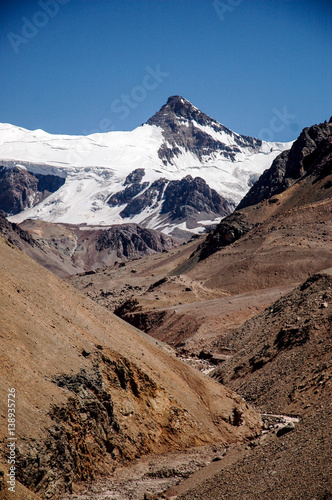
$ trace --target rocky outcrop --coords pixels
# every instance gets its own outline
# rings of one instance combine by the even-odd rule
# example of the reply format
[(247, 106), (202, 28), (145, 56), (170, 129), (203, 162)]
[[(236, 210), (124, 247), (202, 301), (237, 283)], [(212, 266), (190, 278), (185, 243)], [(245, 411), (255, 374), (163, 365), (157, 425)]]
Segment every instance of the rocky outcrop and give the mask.
[(197, 249), (194, 253), (199, 256), (199, 260), (203, 260), (219, 250), (233, 243), (243, 236), (254, 227), (254, 224), (245, 212), (235, 212), (224, 219), (218, 224), (217, 228), (208, 235), (206, 239)]
[(137, 169), (126, 178), (124, 185), (125, 189), (111, 196), (108, 201), (109, 205), (114, 206), (127, 204), (119, 214), (124, 218), (136, 216), (146, 209), (153, 210), (160, 205), (159, 214), (169, 221), (179, 223), (191, 221), (192, 223), (200, 219), (223, 217), (231, 213), (233, 206), (208, 185), (201, 177), (193, 177), (189, 175), (180, 180), (169, 180), (162, 178), (155, 181), (150, 184), (147, 182), (141, 182), (144, 174), (144, 169)]
[(189, 215), (200, 213), (208, 213), (223, 216), (228, 215), (231, 211), (231, 207), (229, 203), (218, 194), (215, 190), (211, 189), (203, 179), (199, 177), (193, 178), (189, 175), (179, 181), (170, 181), (167, 186), (164, 193), (164, 199), (161, 210), (161, 214), (169, 214), (171, 220), (178, 220), (185, 219)]
[[(96, 456), (112, 469), (112, 462), (130, 459), (150, 449), (147, 437), (142, 435), (134, 443), (126, 431), (125, 418), (136, 413), (136, 404), (131, 398), (145, 399), (142, 410), (149, 413), (149, 400), (157, 397), (158, 387), (152, 380), (126, 359), (121, 357), (116, 361), (101, 353), (95, 358), (93, 370), (88, 372), (84, 369), (73, 375), (60, 374), (54, 377), (52, 382), (69, 393), (70, 397), (65, 405), (53, 405), (48, 413), (54, 424), (47, 429), (47, 436), (43, 442), (28, 444), (24, 454), (18, 454), (17, 473), (21, 480), (27, 487), (40, 493), (46, 492), (48, 498), (57, 497), (62, 490), (72, 494), (72, 485), (74, 481), (87, 481), (93, 479), (103, 471), (101, 465), (95, 462)], [(126, 391), (130, 396), (119, 412), (114, 407), (111, 393)], [(92, 353), (85, 352), (86, 357)], [(112, 380), (111, 385), (106, 379)]]
[(135, 196), (136, 196), (146, 188), (150, 184), (147, 182), (140, 183), (145, 174), (145, 170), (140, 168), (135, 170), (128, 175), (125, 180), (123, 185), (126, 186), (125, 189), (111, 196), (106, 202), (111, 206), (119, 206), (125, 204), (129, 204)]
[[(146, 122), (151, 125), (156, 125), (162, 128), (165, 140), (158, 153), (164, 164), (171, 163), (173, 158), (181, 153), (181, 147), (186, 151), (191, 151), (198, 159), (202, 159), (203, 155), (209, 155), (216, 151), (222, 151), (224, 158), (234, 160), (236, 152), (240, 152), (239, 147), (250, 148), (261, 146), (263, 141), (246, 136), (236, 135), (229, 129), (225, 127), (195, 107), (187, 100), (180, 96), (175, 96), (170, 97), (165, 105), (152, 117)], [(230, 146), (220, 141), (216, 140), (202, 129), (202, 127), (209, 127), (216, 132), (222, 132), (234, 139), (236, 146)]]
[(20, 212), (26, 208), (30, 208), (38, 204), (52, 193), (56, 191), (65, 183), (65, 179), (61, 177), (53, 175), (44, 175), (30, 172), (24, 167), (20, 167), (8, 168), (4, 166), (0, 166), (0, 211), (6, 215), (14, 215)]
[(97, 252), (101, 252), (105, 250), (115, 252), (118, 259), (130, 259), (152, 253), (170, 249), (174, 246), (174, 240), (171, 238), (156, 231), (141, 227), (135, 224), (125, 224), (121, 225), (115, 225), (106, 230), (100, 230), (99, 235), (95, 243)]
[(332, 118), (330, 122), (312, 126), (304, 129), (290, 150), (282, 152), (273, 162), (271, 168), (265, 171), (238, 205), (237, 209), (241, 209), (258, 203), (284, 191), (300, 179), (306, 176), (313, 176), (317, 178), (331, 173), (332, 147)]
[[(132, 217), (139, 214), (147, 208), (156, 208), (161, 200), (163, 195), (164, 189), (168, 182), (166, 179), (162, 178), (155, 181), (141, 194), (129, 200), (126, 206), (120, 213), (121, 217), (125, 218), (128, 217)], [(142, 182), (140, 192), (149, 184), (143, 183)]]

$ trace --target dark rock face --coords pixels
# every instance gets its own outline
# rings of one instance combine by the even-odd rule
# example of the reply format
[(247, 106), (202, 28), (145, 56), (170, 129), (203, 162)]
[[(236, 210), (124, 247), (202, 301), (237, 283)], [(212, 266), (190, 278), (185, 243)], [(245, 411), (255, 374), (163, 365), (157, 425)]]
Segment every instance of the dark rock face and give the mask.
[(135, 215), (140, 214), (144, 209), (149, 207), (153, 208), (161, 201), (165, 187), (168, 182), (166, 179), (162, 178), (155, 181), (140, 195), (131, 200), (128, 204), (122, 211), (120, 214), (123, 218), (127, 217), (131, 217)]
[(199, 260), (203, 260), (205, 259), (222, 248), (236, 241), (243, 236), (255, 226), (253, 225), (247, 217), (245, 213), (240, 212), (236, 212), (223, 219), (214, 231), (209, 234), (204, 242), (198, 247), (197, 251), (199, 254)]
[(231, 212), (231, 208), (227, 201), (222, 198), (215, 190), (211, 189), (203, 179), (199, 177), (193, 178), (189, 175), (179, 181), (170, 181), (167, 186), (164, 193), (164, 200), (160, 214), (170, 213), (170, 219), (185, 219), (187, 215), (197, 212), (202, 212), (213, 213), (224, 216)]
[(272, 164), (271, 168), (265, 171), (243, 199), (236, 209), (241, 209), (256, 204), (273, 196), (281, 193), (305, 176), (311, 175), (317, 177), (321, 177), (326, 175), (331, 172), (332, 150), (332, 120), (331, 122), (313, 126), (304, 129), (289, 151), (285, 151), (278, 156)]
[(96, 242), (96, 250), (100, 252), (107, 249), (116, 251), (119, 258), (124, 257), (130, 259), (138, 256), (170, 249), (174, 246), (174, 240), (171, 238), (156, 231), (141, 227), (135, 224), (126, 224), (122, 225), (116, 225), (107, 230), (102, 231)]
[(116, 193), (109, 198), (107, 202), (110, 206), (116, 206), (124, 204), (129, 204), (133, 198), (146, 188), (150, 184), (147, 182), (140, 183), (145, 173), (144, 169), (136, 169), (127, 176), (123, 185), (127, 187), (120, 192)]
[(52, 193), (56, 191), (65, 183), (65, 179), (54, 175), (49, 175), (35, 174), (19, 167), (9, 168), (0, 165), (0, 210), (7, 215), (14, 215), (29, 207), (35, 206)]
[[(217, 122), (194, 106), (188, 101), (180, 96), (171, 96), (165, 105), (152, 117), (146, 123), (158, 126), (162, 128), (165, 142), (160, 148), (158, 153), (164, 164), (171, 163), (172, 158), (178, 155), (180, 151), (179, 147), (183, 148), (187, 151), (191, 151), (200, 160), (203, 155), (208, 155), (216, 151), (223, 151), (225, 158), (234, 159), (235, 153), (240, 151), (239, 147), (250, 148), (261, 147), (262, 141), (245, 136), (236, 136), (227, 128)], [(218, 132), (222, 132), (233, 137), (235, 142), (240, 147), (229, 146), (221, 142), (214, 139), (195, 124), (195, 122), (200, 126), (207, 126)]]
[(144, 209), (149, 208), (153, 209), (162, 201), (160, 212), (161, 215), (168, 215), (169, 220), (173, 221), (176, 220), (180, 221), (186, 220), (189, 215), (193, 217), (201, 213), (209, 214), (215, 217), (220, 216), (226, 216), (231, 212), (233, 207), (214, 190), (209, 187), (205, 181), (199, 177), (193, 178), (189, 175), (178, 181), (174, 180), (170, 181), (164, 178), (159, 179), (150, 184), (146, 182), (141, 182), (144, 174), (144, 169), (137, 169), (128, 176), (124, 184), (127, 187), (122, 191), (111, 196), (108, 201), (109, 205), (114, 206), (127, 204), (120, 214), (123, 218), (132, 217), (141, 213)]
[(4, 490), (5, 488), (5, 475), (4, 471), (0, 470), (0, 492)]
[(127, 204), (144, 189), (148, 186), (148, 183), (136, 183), (129, 186), (128, 186), (122, 191), (118, 193), (116, 193), (110, 197), (107, 203), (111, 206), (116, 206), (124, 204)]
[(127, 176), (125, 180), (124, 185), (131, 184), (140, 184), (145, 174), (145, 170), (143, 168), (140, 168), (136, 169)]

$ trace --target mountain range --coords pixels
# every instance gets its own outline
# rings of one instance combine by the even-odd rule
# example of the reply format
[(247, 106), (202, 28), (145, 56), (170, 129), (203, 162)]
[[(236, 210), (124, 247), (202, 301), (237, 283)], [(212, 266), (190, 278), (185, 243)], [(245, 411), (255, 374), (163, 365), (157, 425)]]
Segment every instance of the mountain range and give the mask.
[(270, 143), (235, 133), (200, 111), (187, 100), (179, 96), (171, 96), (163, 107), (143, 125), (130, 132), (112, 132), (81, 136), (52, 135), (40, 130), (30, 131), (7, 124), (0, 124), (0, 192), (0, 210), (14, 222), (21, 222), (27, 218), (59, 223), (101, 225), (132, 223), (160, 231), (183, 240), (191, 237), (193, 233), (200, 233), (217, 224), (222, 218), (231, 213), (260, 175), (281, 152), (290, 148), (291, 143)]
[[(329, 499), (332, 493), (330, 464), (332, 371), (331, 357), (332, 301), (332, 120), (304, 129), (288, 152), (282, 153), (254, 185), (240, 207), (224, 219), (206, 237), (202, 236), (163, 254), (146, 257), (125, 266), (97, 270), (95, 275), (74, 275), (68, 280), (92, 299), (160, 341), (166, 342), (174, 348), (179, 358), (234, 390), (260, 411), (265, 426), (261, 439), (237, 450), (233, 448), (218, 463), (214, 463), (164, 492), (165, 497), (186, 500), (227, 498), (231, 500), (254, 499)], [(157, 494), (149, 496), (154, 500), (164, 497)]]
[[(15, 467), (17, 500), (61, 499), (100, 500), (107, 497), (118, 500), (201, 499), (329, 499), (332, 493), (330, 464), (332, 371), (331, 359), (332, 243), (332, 121), (306, 127), (295, 141), (277, 155), (273, 145), (234, 134), (176, 95), (146, 124), (132, 132), (105, 134), (83, 138), (51, 136), (40, 131), (30, 132), (7, 125), (2, 126), (3, 151), (0, 174), (0, 380), (0, 499), (8, 500), (8, 388), (17, 388)], [(89, 158), (65, 158), (88, 140), (92, 144)], [(117, 136), (118, 167), (111, 171), (106, 160), (101, 168), (98, 161), (113, 156)], [(100, 213), (117, 214), (121, 223), (97, 224)], [(181, 171), (180, 162), (193, 157), (201, 169), (194, 175), (190, 165)], [(141, 135), (135, 147), (150, 167), (139, 163), (128, 142)], [(64, 221), (75, 215), (97, 217), (81, 223)], [(270, 165), (250, 187), (262, 164), (270, 157)], [(132, 163), (122, 172), (119, 165), (132, 154)], [(223, 164), (233, 183), (222, 182)], [(91, 212), (90, 200), (99, 201), (101, 209)], [(148, 226), (164, 224), (166, 235)], [(240, 201), (234, 185), (244, 187)], [(210, 227), (210, 234), (192, 234)], [(235, 188), (232, 200), (224, 193)], [(209, 218), (199, 227), (202, 214)], [(214, 168), (207, 158), (214, 158)]]

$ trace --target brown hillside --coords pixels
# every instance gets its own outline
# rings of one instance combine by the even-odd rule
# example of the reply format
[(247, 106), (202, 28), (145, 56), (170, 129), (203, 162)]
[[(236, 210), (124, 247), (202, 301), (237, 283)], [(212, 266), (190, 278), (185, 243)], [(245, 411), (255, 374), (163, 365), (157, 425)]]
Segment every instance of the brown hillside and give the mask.
[(72, 263), (70, 259), (63, 258), (65, 254), (60, 255), (60, 252), (53, 252), (42, 240), (41, 242), (35, 239), (35, 235), (23, 229), (19, 225), (10, 222), (0, 213), (0, 233), (10, 243), (44, 267), (50, 270), (59, 276), (67, 276), (71, 274), (75, 274), (81, 270)]
[(0, 238), (0, 278), (1, 374), (0, 399), (2, 458), (6, 461), (6, 412), (7, 388), (15, 387), (17, 395), (17, 471), (20, 482), (43, 497), (54, 498), (63, 490), (71, 491), (74, 482), (88, 479), (112, 469), (116, 463), (152, 452), (162, 452), (215, 441), (226, 443), (252, 436), (260, 429), (260, 418), (243, 401), (231, 391), (188, 367), (169, 354), (161, 344), (130, 326), (40, 266)]
[(297, 499), (301, 500), (312, 499), (326, 500), (332, 498), (331, 449), (332, 428), (331, 407), (332, 385), (332, 357), (331, 353), (332, 327), (332, 274), (330, 270), (313, 276), (293, 291), (280, 299), (262, 313), (248, 321), (231, 337), (230, 342), (235, 352), (213, 375), (238, 392), (262, 411), (271, 415), (265, 417), (267, 424), (276, 414), (296, 416), (299, 421), (291, 432), (284, 434), (266, 434), (252, 450), (229, 466), (221, 467), (219, 472), (178, 497), (182, 500), (195, 500), (203, 498), (235, 500), (246, 499), (272, 500)]
[(238, 392), (262, 411), (269, 412), (303, 414), (309, 402), (317, 406), (318, 402), (330, 399), (332, 391), (331, 376), (332, 378), (332, 269), (311, 277), (303, 284), (281, 298), (260, 314), (245, 323), (229, 340), (235, 352), (213, 376)]

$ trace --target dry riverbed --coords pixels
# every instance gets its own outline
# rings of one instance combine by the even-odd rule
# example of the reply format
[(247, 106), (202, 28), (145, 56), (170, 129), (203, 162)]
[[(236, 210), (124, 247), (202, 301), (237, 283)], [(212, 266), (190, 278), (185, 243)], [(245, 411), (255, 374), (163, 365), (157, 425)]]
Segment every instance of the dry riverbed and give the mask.
[(231, 446), (225, 446), (221, 444), (214, 444), (202, 447), (198, 447), (182, 452), (177, 452), (158, 455), (148, 456), (135, 461), (129, 465), (116, 468), (113, 474), (102, 480), (76, 491), (73, 495), (63, 497), (62, 500), (154, 500), (163, 499), (174, 500), (180, 495), (220, 470), (230, 467), (244, 457), (250, 454), (252, 449), (270, 439), (278, 439), (277, 434), (284, 428), (286, 433), (294, 429), (299, 420), (294, 417), (279, 415), (262, 414), (262, 418), (265, 423), (263, 434), (252, 441)]

